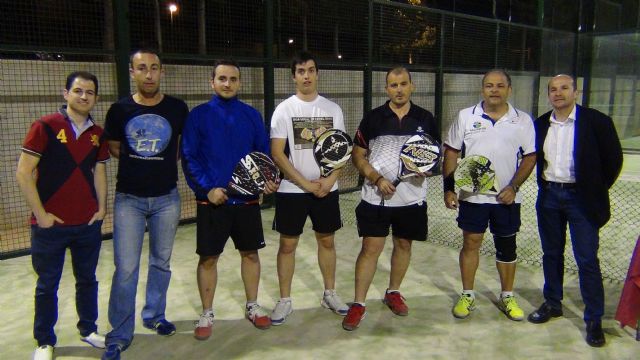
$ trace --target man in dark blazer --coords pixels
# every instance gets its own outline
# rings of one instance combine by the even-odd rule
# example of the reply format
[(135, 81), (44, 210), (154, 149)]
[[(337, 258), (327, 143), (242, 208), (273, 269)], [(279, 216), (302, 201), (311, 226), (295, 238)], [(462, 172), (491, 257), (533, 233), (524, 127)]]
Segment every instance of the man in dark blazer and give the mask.
[(606, 344), (600, 321), (604, 312), (604, 291), (598, 257), (599, 239), (599, 230), (610, 218), (609, 190), (620, 173), (622, 162), (622, 150), (615, 128), (610, 117), (596, 110), (576, 105), (577, 93), (576, 81), (569, 75), (557, 75), (548, 82), (548, 95), (553, 110), (541, 116), (535, 121), (537, 158), (537, 176), (539, 191), (536, 207), (543, 255), (543, 266), (545, 281), (543, 292), (545, 302), (528, 317), (529, 321), (537, 324), (547, 322), (550, 318), (562, 316), (564, 257), (567, 222), (569, 226), (574, 254), (578, 268), (581, 293), (585, 305), (584, 318), (586, 325), (586, 341), (589, 345), (598, 347)]

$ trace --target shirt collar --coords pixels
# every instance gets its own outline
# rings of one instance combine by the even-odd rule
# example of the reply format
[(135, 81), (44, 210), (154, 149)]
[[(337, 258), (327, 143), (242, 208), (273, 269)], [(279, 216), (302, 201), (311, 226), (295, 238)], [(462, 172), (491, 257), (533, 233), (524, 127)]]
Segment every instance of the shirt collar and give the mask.
[(238, 101), (237, 96), (234, 96), (234, 97), (230, 99), (226, 99), (221, 97), (216, 94), (215, 93), (212, 97), (211, 102), (215, 104), (226, 106), (230, 105)]
[[(73, 125), (75, 125), (71, 120), (68, 114), (67, 109), (67, 105), (65, 104), (60, 107), (59, 112), (59, 113), (63, 115), (65, 119)], [(87, 128), (90, 126), (95, 124), (95, 122), (92, 117), (90, 113), (87, 117), (87, 118), (83, 124), (82, 128)]]
[(566, 121), (564, 122), (556, 121), (555, 110), (551, 112), (550, 121), (551, 123), (562, 124), (568, 124), (572, 123), (576, 121), (576, 111), (577, 107), (575, 104), (574, 106)]
[[(520, 116), (519, 111), (508, 102), (507, 101), (508, 109), (508, 110), (502, 118), (507, 117), (507, 119), (512, 119), (517, 118)], [(481, 116), (482, 117), (485, 113), (483, 107), (483, 105), (484, 101), (481, 101), (473, 107), (472, 112), (475, 115)], [(496, 122), (500, 120), (501, 119), (497, 119)]]
[[(390, 106), (390, 100), (385, 101), (384, 109), (385, 109), (384, 113), (386, 117), (396, 117), (397, 119), (397, 116), (393, 111)], [(412, 102), (413, 101), (408, 101), (410, 102), (410, 106), (409, 110), (405, 116), (406, 117), (415, 117), (414, 113), (416, 110), (416, 108)]]

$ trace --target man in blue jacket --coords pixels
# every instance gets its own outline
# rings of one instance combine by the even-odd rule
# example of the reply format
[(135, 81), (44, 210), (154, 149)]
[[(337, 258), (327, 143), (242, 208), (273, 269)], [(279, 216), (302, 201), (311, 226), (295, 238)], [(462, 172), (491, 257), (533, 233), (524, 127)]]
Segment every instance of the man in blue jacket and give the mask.
[[(211, 82), (215, 94), (211, 100), (194, 108), (190, 113), (183, 132), (182, 143), (183, 168), (187, 182), (195, 193), (197, 202), (197, 252), (200, 257), (197, 269), (197, 279), (203, 310), (193, 335), (200, 340), (206, 340), (211, 334), (214, 312), (212, 307), (217, 281), (217, 262), (228, 238), (231, 237), (241, 257), (241, 272), (246, 294), (246, 317), (259, 329), (269, 328), (271, 324), (269, 316), (257, 303), (257, 297), (260, 274), (260, 265), (258, 249), (265, 247), (258, 196), (234, 196), (225, 192), (235, 166), (241, 158), (253, 151), (268, 153), (269, 141), (261, 115), (256, 109), (238, 100), (236, 96), (240, 85), (240, 70), (236, 62), (228, 60), (220, 60), (214, 65)], [(267, 182), (265, 194), (273, 193), (278, 188), (274, 182)]]
[(538, 324), (562, 315), (564, 260), (567, 223), (571, 236), (571, 241), (577, 265), (582, 299), (585, 304), (584, 319), (586, 326), (586, 342), (593, 347), (602, 347), (606, 343), (600, 320), (604, 312), (604, 294), (602, 278), (598, 257), (599, 239), (599, 230), (610, 218), (609, 190), (619, 175), (623, 158), (620, 143), (612, 119), (599, 111), (576, 104), (577, 90), (575, 79), (567, 75), (557, 75), (548, 82), (548, 96), (553, 110), (542, 115), (535, 121), (537, 157), (537, 177), (539, 189), (536, 207), (543, 257), (543, 268), (545, 281), (543, 292), (545, 302), (527, 318), (530, 322)]

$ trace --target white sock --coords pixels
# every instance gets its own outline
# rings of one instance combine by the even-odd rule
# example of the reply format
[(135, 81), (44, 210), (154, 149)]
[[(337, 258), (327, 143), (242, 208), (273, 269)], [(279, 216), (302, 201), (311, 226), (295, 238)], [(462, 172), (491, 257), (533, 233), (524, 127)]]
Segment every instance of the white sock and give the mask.
[(255, 301), (250, 301), (246, 302), (246, 309), (250, 309), (253, 305), (257, 305), (257, 302)]
[(365, 303), (363, 302), (355, 302), (354, 300), (353, 304), (358, 304), (364, 307), (365, 307)]
[(324, 297), (325, 296), (331, 295), (335, 293), (335, 289), (325, 289), (323, 293)]
[(475, 299), (475, 295), (474, 290), (463, 290), (462, 293), (463, 295), (467, 295), (471, 297), (473, 299)]
[(502, 299), (508, 296), (512, 296), (513, 298), (514, 294), (513, 296), (513, 291), (502, 291), (500, 297)]
[(399, 292), (399, 290), (393, 289), (387, 289), (386, 292), (387, 293)]
[(291, 297), (288, 297), (284, 298), (280, 298), (280, 301), (283, 302), (291, 302), (292, 300), (292, 298)]
[(202, 314), (207, 315), (205, 314), (210, 314), (214, 315), (214, 311), (213, 308), (209, 308), (204, 310), (203, 310)]

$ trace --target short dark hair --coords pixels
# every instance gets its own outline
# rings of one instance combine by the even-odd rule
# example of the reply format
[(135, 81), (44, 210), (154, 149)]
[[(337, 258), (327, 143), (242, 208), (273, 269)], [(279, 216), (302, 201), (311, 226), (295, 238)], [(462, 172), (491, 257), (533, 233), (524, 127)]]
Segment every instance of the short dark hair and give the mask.
[(77, 78), (79, 78), (93, 82), (95, 86), (95, 93), (97, 96), (98, 92), (98, 81), (96, 76), (86, 71), (76, 71), (71, 73), (67, 76), (65, 88), (69, 92), (73, 83), (76, 79)]
[(498, 73), (503, 75), (507, 80), (508, 85), (510, 88), (512, 84), (510, 75), (503, 69), (492, 69), (484, 74), (481, 84), (484, 86), (484, 83), (488, 75), (494, 73)]
[(412, 82), (411, 74), (410, 72), (405, 66), (401, 65), (395, 65), (390, 69), (388, 70), (385, 79), (388, 83), (388, 78), (391, 73), (398, 75), (402, 73), (402, 72), (406, 72), (408, 75), (410, 82)]
[(224, 65), (236, 67), (240, 75), (240, 67), (236, 60), (230, 59), (219, 59), (214, 62), (211, 78), (214, 79), (215, 77), (215, 72), (218, 66)]
[(316, 73), (318, 70), (318, 66), (317, 62), (315, 58), (310, 52), (306, 51), (300, 51), (295, 53), (291, 60), (290, 65), (292, 75), (296, 76), (295, 75), (296, 69), (296, 65), (300, 65), (307, 62), (308, 61), (313, 61), (315, 65), (316, 69)]
[(162, 66), (162, 61), (158, 52), (158, 51), (151, 48), (140, 48), (130, 53), (129, 60), (130, 67), (133, 68), (133, 59), (135, 55), (140, 54), (150, 54), (154, 55), (158, 58), (160, 62), (160, 66)]
[(547, 87), (547, 91), (549, 94), (549, 85), (551, 81), (552, 80), (557, 77), (563, 76), (568, 77), (572, 80), (573, 90), (576, 91), (577, 91), (577, 82), (575, 77), (571, 75), (567, 74), (558, 74), (549, 79)]

